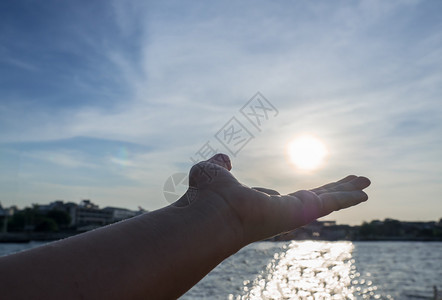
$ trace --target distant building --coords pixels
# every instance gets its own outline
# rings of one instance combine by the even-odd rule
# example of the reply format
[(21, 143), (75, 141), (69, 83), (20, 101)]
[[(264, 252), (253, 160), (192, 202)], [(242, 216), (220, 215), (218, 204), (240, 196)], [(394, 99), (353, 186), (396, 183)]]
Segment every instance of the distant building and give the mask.
[(75, 212), (75, 225), (78, 229), (76, 230), (85, 231), (97, 228), (105, 225), (110, 223), (110, 220), (112, 216), (111, 212), (99, 209), (98, 205), (94, 204), (89, 200), (82, 200), (80, 204), (76, 207)]
[(70, 215), (71, 219), (70, 227), (75, 228), (80, 231), (85, 231), (93, 229), (129, 218), (144, 212), (143, 210), (137, 211), (133, 211), (125, 208), (111, 207), (106, 207), (102, 209), (97, 205), (88, 199), (84, 199), (78, 204), (71, 202), (65, 203), (61, 200), (57, 200), (46, 205), (40, 205), (39, 210), (47, 212), (54, 210), (59, 210), (64, 211)]
[(63, 201), (61, 200), (57, 200), (45, 205), (38, 205), (38, 208), (40, 211), (47, 212), (51, 210), (60, 210), (65, 211), (65, 205)]
[[(115, 207), (106, 207), (102, 209), (99, 206), (88, 199), (84, 199), (79, 204), (71, 202), (66, 203), (59, 199), (48, 204), (38, 205), (33, 205), (33, 209), (37, 209), (41, 215), (46, 215), (55, 210), (66, 212), (70, 217), (70, 223), (67, 227), (66, 225), (61, 229), (67, 229), (79, 231), (87, 231), (106, 225), (127, 219), (146, 212), (145, 210), (140, 207), (138, 211), (133, 211), (125, 208)], [(15, 211), (18, 211), (17, 207), (13, 206), (7, 209), (2, 207), (0, 202), (0, 232), (7, 232), (8, 219), (13, 216)], [(35, 230), (35, 224), (25, 224), (23, 227), (23, 231), (32, 232)]]
[(106, 207), (102, 209), (102, 210), (109, 213), (110, 215), (109, 223), (113, 223), (116, 222), (133, 217), (140, 213), (136, 212), (138, 211), (133, 211), (128, 209), (115, 207)]

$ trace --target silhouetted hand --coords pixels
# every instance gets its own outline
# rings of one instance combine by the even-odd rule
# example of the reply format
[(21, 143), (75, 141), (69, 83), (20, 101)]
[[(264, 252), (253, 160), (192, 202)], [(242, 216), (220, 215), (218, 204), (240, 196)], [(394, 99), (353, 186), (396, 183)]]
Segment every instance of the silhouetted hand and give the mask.
[(182, 207), (189, 205), (199, 206), (203, 214), (217, 214), (217, 211), (229, 211), (225, 226), (231, 226), (235, 236), (238, 238), (237, 242), (241, 245), (260, 240), (303, 226), (316, 219), (338, 210), (356, 205), (367, 200), (368, 196), (363, 190), (371, 184), (368, 178), (351, 175), (336, 182), (330, 183), (311, 190), (302, 190), (286, 195), (280, 195), (277, 191), (264, 188), (250, 188), (240, 183), (230, 172), (232, 167), (229, 157), (224, 154), (217, 154), (208, 160), (200, 162), (192, 167), (189, 174), (189, 188), (185, 195), (172, 205)]

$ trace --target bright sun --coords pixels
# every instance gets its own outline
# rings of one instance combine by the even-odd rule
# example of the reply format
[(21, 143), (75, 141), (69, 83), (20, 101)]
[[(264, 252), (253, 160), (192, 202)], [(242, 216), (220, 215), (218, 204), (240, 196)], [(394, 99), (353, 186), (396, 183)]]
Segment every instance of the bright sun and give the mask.
[(311, 135), (304, 135), (294, 139), (288, 146), (288, 152), (291, 162), (298, 168), (304, 170), (313, 170), (321, 166), (321, 164), (327, 155), (327, 150), (324, 144), (317, 138)]

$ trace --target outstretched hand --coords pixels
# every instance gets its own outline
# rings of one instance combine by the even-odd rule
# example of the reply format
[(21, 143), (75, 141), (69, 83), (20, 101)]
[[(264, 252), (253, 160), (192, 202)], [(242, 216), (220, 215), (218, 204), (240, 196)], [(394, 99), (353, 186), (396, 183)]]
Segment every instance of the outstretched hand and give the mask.
[(218, 154), (207, 160), (193, 166), (189, 175), (189, 188), (185, 195), (172, 205), (182, 207), (189, 205), (199, 206), (204, 214), (215, 214), (219, 211), (230, 211), (225, 221), (227, 226), (231, 226), (240, 244), (245, 244), (270, 237), (303, 226), (320, 217), (330, 214), (331, 212), (356, 205), (367, 200), (368, 196), (363, 190), (371, 184), (368, 178), (351, 175), (336, 182), (333, 182), (311, 190), (302, 190), (285, 195), (281, 195), (275, 190), (264, 188), (250, 188), (240, 183), (230, 172), (232, 167), (229, 157), (223, 154)]
[(367, 200), (367, 196), (362, 190), (371, 184), (367, 178), (351, 176), (315, 189), (298, 191), (287, 195), (281, 195), (273, 190), (261, 188), (250, 188), (240, 183), (230, 172), (232, 165), (227, 155), (218, 154), (208, 160), (197, 164), (190, 170), (188, 191), (176, 202), (170, 206), (105, 227), (24, 252), (0, 258), (0, 288), (7, 299), (28, 299), (32, 298), (59, 299), (65, 297), (95, 299), (176, 299), (189, 289), (223, 260), (251, 242), (261, 240), (297, 228), (331, 212), (352, 206)]

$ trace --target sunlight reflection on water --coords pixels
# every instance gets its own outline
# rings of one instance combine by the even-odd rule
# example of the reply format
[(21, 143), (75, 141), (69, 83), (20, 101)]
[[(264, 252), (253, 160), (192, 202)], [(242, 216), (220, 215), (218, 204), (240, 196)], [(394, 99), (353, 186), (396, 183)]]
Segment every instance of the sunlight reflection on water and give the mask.
[(235, 296), (231, 294), (228, 299), (353, 299), (368, 298), (380, 300), (381, 296), (376, 294), (377, 287), (372, 285), (372, 282), (358, 281), (359, 274), (356, 270), (352, 256), (354, 245), (350, 242), (325, 242), (305, 241), (290, 243), (285, 251), (275, 254), (273, 259), (269, 262), (265, 271), (251, 282), (243, 281), (244, 294)]

